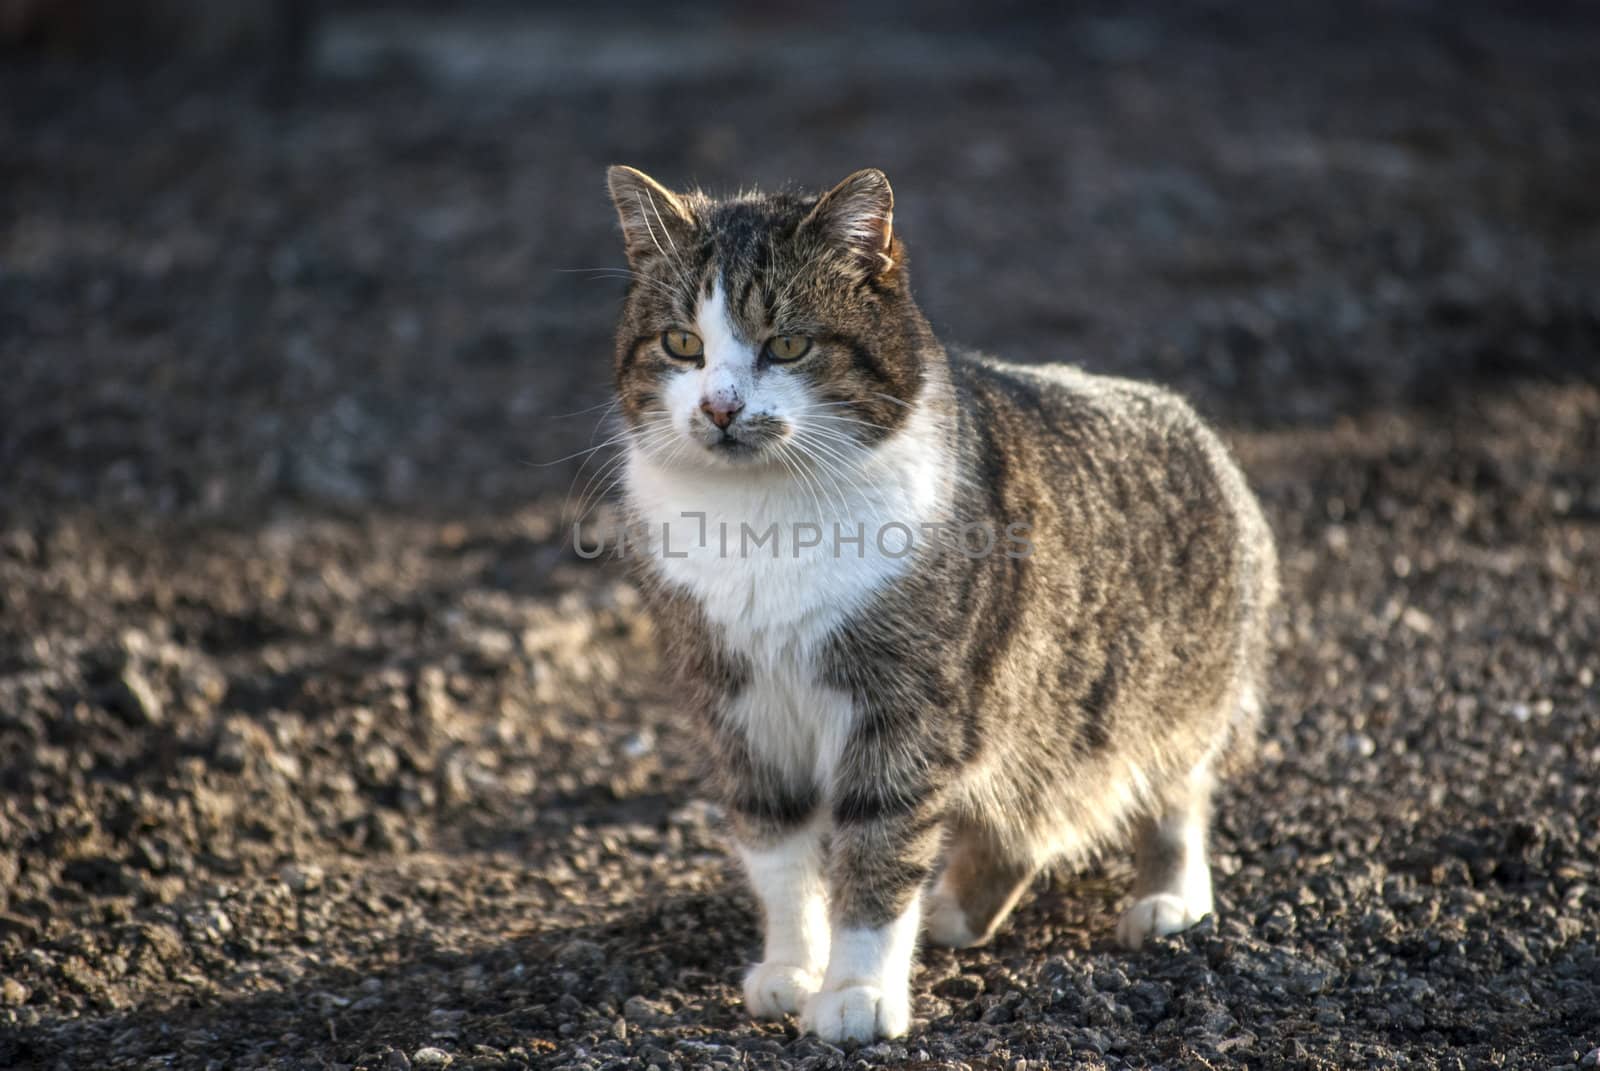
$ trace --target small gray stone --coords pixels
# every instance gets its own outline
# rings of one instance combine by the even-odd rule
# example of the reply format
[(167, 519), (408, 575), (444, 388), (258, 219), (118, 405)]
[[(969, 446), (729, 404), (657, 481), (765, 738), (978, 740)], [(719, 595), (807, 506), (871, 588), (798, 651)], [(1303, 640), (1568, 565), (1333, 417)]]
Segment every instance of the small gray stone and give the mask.
[(652, 1002), (641, 996), (635, 995), (625, 1001), (622, 1011), (624, 1019), (631, 1024), (646, 1025), (660, 1022), (665, 1016), (664, 1010)]
[(641, 759), (651, 753), (655, 747), (655, 736), (652, 730), (647, 727), (630, 734), (621, 741), (620, 749), (624, 756), (630, 759)]
[(19, 1006), (25, 1004), (31, 994), (27, 987), (15, 979), (7, 977), (0, 980), (0, 1005), (11, 1006)]
[(106, 700), (110, 709), (132, 726), (142, 727), (160, 724), (164, 719), (165, 713), (163, 705), (150, 683), (136, 667), (125, 668), (111, 687)]
[(971, 975), (955, 975), (937, 983), (932, 987), (935, 994), (948, 1000), (969, 1000), (981, 994), (984, 988), (982, 979)]
[(1129, 979), (1123, 971), (1115, 967), (1111, 967), (1106, 969), (1094, 971), (1093, 980), (1096, 989), (1105, 992), (1119, 992), (1129, 986)]
[(325, 875), (321, 867), (314, 864), (289, 864), (280, 869), (279, 874), (280, 879), (291, 890), (299, 894), (313, 892), (320, 888), (323, 882)]
[(556, 962), (565, 967), (571, 967), (587, 970), (597, 970), (605, 965), (607, 958), (604, 948), (597, 943), (579, 938), (575, 938), (565, 943), (556, 950)]
[(440, 1069), (448, 1067), (453, 1061), (453, 1055), (437, 1047), (428, 1046), (419, 1049), (411, 1055), (411, 1063), (413, 1067), (421, 1069)]
[(1008, 1023), (1014, 1020), (1017, 1007), (1021, 1002), (1022, 998), (1020, 993), (1016, 991), (1008, 991), (999, 1001), (984, 1011), (981, 1017), (983, 1023), (992, 1025)]

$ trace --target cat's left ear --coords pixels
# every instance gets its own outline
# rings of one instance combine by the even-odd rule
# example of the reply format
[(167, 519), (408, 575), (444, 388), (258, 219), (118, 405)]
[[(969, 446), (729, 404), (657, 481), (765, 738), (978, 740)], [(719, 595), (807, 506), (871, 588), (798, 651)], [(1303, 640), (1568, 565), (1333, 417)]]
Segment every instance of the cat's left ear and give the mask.
[(635, 266), (655, 256), (666, 258), (693, 229), (692, 215), (682, 199), (642, 172), (628, 166), (614, 165), (607, 170), (608, 186), (619, 216), (629, 262)]
[(896, 264), (892, 226), (893, 208), (893, 192), (885, 173), (875, 168), (867, 168), (851, 174), (821, 198), (801, 226), (819, 227), (832, 243), (848, 252), (863, 270), (873, 276), (884, 274), (894, 269)]

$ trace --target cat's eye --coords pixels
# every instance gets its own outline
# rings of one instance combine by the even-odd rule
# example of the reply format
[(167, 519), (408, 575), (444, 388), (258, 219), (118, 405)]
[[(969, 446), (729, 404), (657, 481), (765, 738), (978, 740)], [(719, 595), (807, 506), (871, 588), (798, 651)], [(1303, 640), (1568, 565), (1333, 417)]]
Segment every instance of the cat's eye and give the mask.
[(700, 337), (691, 332), (679, 330), (670, 330), (663, 333), (662, 344), (669, 354), (680, 359), (695, 359), (703, 356), (703, 343)]
[(806, 336), (794, 335), (778, 335), (768, 340), (766, 347), (767, 354), (771, 359), (779, 361), (794, 361), (804, 356), (812, 348), (812, 339)]

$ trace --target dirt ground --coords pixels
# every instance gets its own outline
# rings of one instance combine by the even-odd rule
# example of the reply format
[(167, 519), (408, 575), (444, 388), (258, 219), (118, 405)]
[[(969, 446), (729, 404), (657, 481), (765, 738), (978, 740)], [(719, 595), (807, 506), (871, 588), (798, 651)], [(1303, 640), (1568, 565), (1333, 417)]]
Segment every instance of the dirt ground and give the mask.
[[(1561, 1067), (1600, 1062), (1600, 15), (1582, 4), (1438, 4), (1096, 6), (1048, 18), (1004, 4), (974, 27), (950, 4), (907, 17), (855, 4), (688, 15), (592, 5), (576, 17), (491, 7), (436, 17), (337, 9), (324, 21), (298, 97), (270, 104), (252, 70), (143, 74), (34, 58), (0, 68), (0, 1068), (656, 1068)], [(1176, 385), (1225, 428), (1269, 512), (1282, 547), (1286, 596), (1262, 763), (1220, 800), (1217, 918), (1135, 955), (1110, 939), (1129, 871), (1121, 858), (1047, 877), (990, 949), (923, 956), (910, 1037), (848, 1052), (742, 1016), (737, 979), (758, 948), (755, 915), (696, 782), (699, 752), (615, 566), (572, 553), (562, 515), (605, 489), (607, 453), (548, 465), (602, 436), (620, 250), (601, 170), (620, 160), (682, 185), (829, 184), (861, 165), (889, 172), (920, 298), (942, 336), (1021, 360), (1062, 359)]]

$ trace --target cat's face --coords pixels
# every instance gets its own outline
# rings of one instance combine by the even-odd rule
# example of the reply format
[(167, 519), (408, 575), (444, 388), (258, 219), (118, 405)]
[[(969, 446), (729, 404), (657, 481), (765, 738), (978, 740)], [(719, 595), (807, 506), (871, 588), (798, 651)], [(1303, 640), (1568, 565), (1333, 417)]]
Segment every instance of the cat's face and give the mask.
[(881, 171), (859, 171), (823, 196), (757, 195), (716, 202), (699, 193), (674, 194), (635, 170), (613, 166), (608, 180), (620, 217), (633, 279), (618, 329), (615, 371), (620, 407), (636, 446), (661, 463), (680, 467), (799, 466), (811, 460), (826, 469), (874, 447), (904, 422), (922, 383), (927, 329), (909, 296), (901, 246), (892, 232), (892, 191)]

